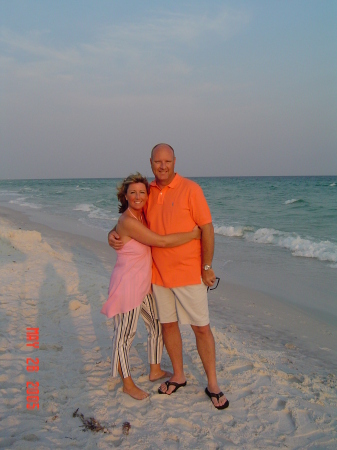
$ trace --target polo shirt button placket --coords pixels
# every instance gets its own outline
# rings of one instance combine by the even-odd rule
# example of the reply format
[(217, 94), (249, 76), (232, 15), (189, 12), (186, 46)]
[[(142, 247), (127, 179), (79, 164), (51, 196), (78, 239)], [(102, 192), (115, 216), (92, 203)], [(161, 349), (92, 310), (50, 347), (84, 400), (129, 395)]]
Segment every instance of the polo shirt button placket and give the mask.
[(163, 194), (162, 190), (159, 194), (158, 199), (158, 204), (163, 204)]

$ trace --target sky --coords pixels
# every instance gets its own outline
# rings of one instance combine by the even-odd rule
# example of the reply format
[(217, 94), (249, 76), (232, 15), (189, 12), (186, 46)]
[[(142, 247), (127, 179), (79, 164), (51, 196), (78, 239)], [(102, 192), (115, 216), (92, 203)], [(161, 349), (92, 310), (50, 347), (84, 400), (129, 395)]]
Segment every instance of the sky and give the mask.
[(337, 2), (333, 0), (260, 0), (253, 1), (199, 0), (143, 0), (0, 0), (0, 178), (44, 178), (123, 177), (137, 170), (147, 176), (151, 175), (149, 160), (151, 148), (159, 142), (167, 142), (176, 150), (176, 171), (185, 176), (337, 175)]

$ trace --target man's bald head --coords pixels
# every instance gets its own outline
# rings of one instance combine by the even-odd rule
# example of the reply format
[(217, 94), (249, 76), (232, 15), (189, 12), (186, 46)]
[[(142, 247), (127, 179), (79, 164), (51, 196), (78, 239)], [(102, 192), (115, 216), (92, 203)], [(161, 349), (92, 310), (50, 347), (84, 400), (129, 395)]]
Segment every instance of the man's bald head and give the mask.
[(160, 148), (166, 148), (171, 150), (173, 154), (173, 157), (175, 157), (175, 153), (173, 147), (172, 148), (169, 144), (163, 143), (159, 143), (154, 146), (151, 151), (151, 160), (153, 160), (153, 156), (155, 151), (156, 150)]

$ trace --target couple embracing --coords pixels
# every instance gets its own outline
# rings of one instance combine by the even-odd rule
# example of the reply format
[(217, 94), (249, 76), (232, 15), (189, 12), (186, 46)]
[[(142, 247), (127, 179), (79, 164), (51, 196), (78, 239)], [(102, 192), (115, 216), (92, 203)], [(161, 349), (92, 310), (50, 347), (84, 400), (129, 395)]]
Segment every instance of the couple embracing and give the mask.
[[(139, 400), (146, 398), (148, 394), (135, 385), (131, 376), (129, 364), (129, 352), (136, 330), (139, 313), (143, 317), (148, 333), (148, 351), (151, 381), (169, 377), (158, 389), (159, 394), (170, 395), (187, 384), (183, 368), (182, 340), (178, 323), (191, 325), (196, 338), (197, 349), (205, 370), (208, 382), (205, 391), (216, 409), (225, 409), (229, 403), (217, 384), (214, 336), (210, 328), (207, 295), (207, 287), (212, 287), (217, 279), (211, 266), (214, 250), (214, 233), (210, 211), (200, 186), (174, 172), (176, 158), (172, 147), (166, 144), (158, 144), (152, 149), (150, 161), (155, 180), (149, 186), (147, 180), (138, 173), (127, 177), (118, 188), (119, 210), (122, 214), (114, 230), (109, 233), (109, 244), (118, 252), (117, 261), (110, 280), (109, 296), (101, 312), (114, 319), (114, 333), (112, 353), (112, 376), (122, 376), (124, 392)], [(163, 347), (163, 340), (172, 363), (173, 374), (163, 371), (160, 366)]]

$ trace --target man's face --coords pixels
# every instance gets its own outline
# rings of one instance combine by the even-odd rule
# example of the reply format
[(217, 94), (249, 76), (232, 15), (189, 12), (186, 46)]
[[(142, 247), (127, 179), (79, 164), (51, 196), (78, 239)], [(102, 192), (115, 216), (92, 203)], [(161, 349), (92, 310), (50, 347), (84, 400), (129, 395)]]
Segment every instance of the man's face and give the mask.
[(176, 158), (175, 158), (171, 149), (165, 145), (161, 145), (156, 148), (153, 153), (153, 157), (150, 161), (152, 170), (156, 180), (157, 184), (164, 186), (170, 184), (173, 179), (175, 175), (174, 171), (175, 163)]

